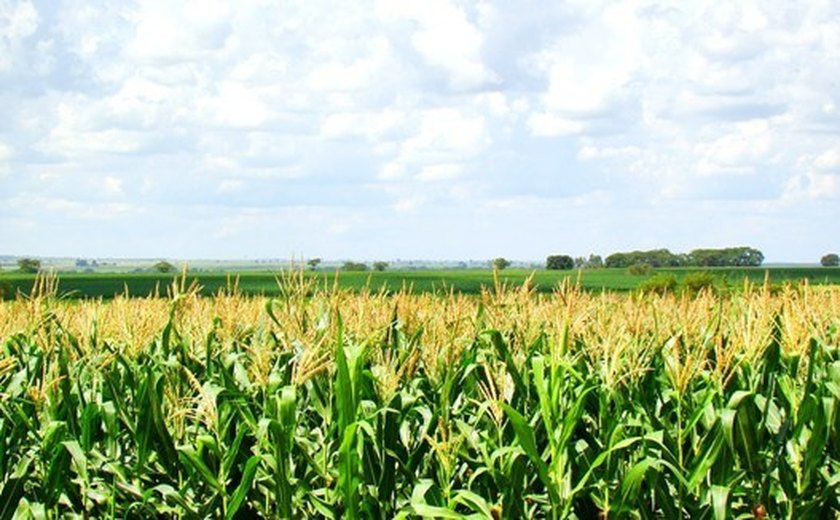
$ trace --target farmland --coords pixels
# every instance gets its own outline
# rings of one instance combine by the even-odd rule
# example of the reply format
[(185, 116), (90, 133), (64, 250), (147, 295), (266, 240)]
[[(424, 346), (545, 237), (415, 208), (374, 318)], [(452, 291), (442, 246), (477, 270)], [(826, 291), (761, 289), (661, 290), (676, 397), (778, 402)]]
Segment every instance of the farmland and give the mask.
[(249, 296), (233, 289), (205, 297), (186, 278), (161, 289), (162, 298), (61, 299), (54, 279), (42, 278), (31, 295), (0, 303), (0, 515), (28, 518), (74, 514), (89, 517), (462, 518), (837, 518), (840, 476), (840, 288), (794, 284), (781, 287), (740, 282), (740, 290), (656, 294), (586, 291), (568, 282), (541, 294), (530, 284), (484, 283), (474, 294), (360, 290), (349, 285), (332, 287), (302, 273), (285, 273), (277, 297)]
[[(593, 291), (628, 291), (636, 288), (652, 275), (670, 273), (678, 280), (698, 271), (710, 273), (718, 286), (740, 286), (745, 278), (755, 283), (763, 283), (766, 274), (772, 284), (796, 283), (807, 279), (810, 285), (826, 284), (840, 284), (840, 268), (813, 268), (792, 267), (763, 269), (749, 268), (716, 268), (700, 270), (693, 268), (671, 269), (658, 269), (648, 276), (632, 276), (624, 269), (591, 269), (568, 271), (510, 269), (500, 272), (501, 280), (513, 284), (521, 284), (533, 274), (533, 283), (538, 292), (550, 293), (564, 280), (580, 283), (581, 289)], [(337, 283), (339, 287), (357, 290), (366, 288), (376, 291), (384, 289), (392, 293), (408, 286), (415, 292), (428, 292), (450, 290), (466, 294), (479, 294), (483, 287), (491, 287), (494, 283), (493, 273), (488, 270), (473, 269), (461, 270), (435, 270), (424, 270), (372, 272), (346, 272), (326, 271), (305, 273), (322, 286), (332, 286)], [(64, 273), (60, 274), (59, 291), (65, 296), (78, 298), (91, 297), (111, 297), (127, 292), (134, 296), (146, 296), (156, 291), (163, 292), (176, 275), (155, 273)], [(281, 293), (276, 279), (280, 273), (259, 271), (223, 272), (188, 272), (189, 281), (199, 283), (201, 294), (212, 295), (238, 279), (238, 287), (243, 294), (273, 296)], [(26, 294), (32, 289), (35, 276), (8, 272), (0, 274), (0, 291), (10, 298), (20, 291)]]

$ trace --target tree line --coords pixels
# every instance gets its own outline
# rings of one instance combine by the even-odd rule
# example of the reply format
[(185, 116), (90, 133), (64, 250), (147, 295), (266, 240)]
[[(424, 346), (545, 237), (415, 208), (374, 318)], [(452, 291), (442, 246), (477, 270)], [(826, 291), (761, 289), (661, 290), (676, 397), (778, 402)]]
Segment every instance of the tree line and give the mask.
[(716, 249), (696, 249), (686, 254), (673, 253), (667, 249), (659, 249), (647, 251), (638, 251), (614, 253), (605, 259), (605, 267), (628, 267), (635, 264), (647, 264), (653, 267), (758, 267), (764, 262), (764, 255), (760, 250), (749, 247), (732, 247)]
[[(764, 262), (764, 255), (760, 250), (749, 247), (732, 247), (715, 249), (696, 249), (688, 253), (674, 253), (667, 249), (657, 249), (645, 251), (616, 252), (603, 259), (597, 255), (592, 255), (587, 259), (583, 257), (573, 258), (568, 255), (551, 255), (546, 258), (546, 268), (552, 270), (560, 270), (576, 268), (625, 268), (642, 265), (655, 268), (662, 267), (758, 267)], [(825, 258), (832, 255), (826, 255), (822, 260), (822, 265), (830, 265), (834, 258)]]

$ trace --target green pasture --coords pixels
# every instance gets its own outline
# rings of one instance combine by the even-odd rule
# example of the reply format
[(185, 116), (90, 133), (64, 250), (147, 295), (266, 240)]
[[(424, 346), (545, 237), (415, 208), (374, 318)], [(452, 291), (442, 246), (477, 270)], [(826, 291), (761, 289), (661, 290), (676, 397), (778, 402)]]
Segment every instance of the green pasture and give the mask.
[[(788, 268), (719, 268), (701, 269), (693, 268), (657, 269), (646, 275), (631, 275), (624, 269), (594, 269), (562, 271), (511, 269), (500, 272), (499, 281), (512, 285), (520, 285), (533, 274), (533, 282), (539, 292), (550, 292), (566, 278), (587, 290), (629, 291), (634, 289), (652, 276), (664, 273), (673, 274), (679, 282), (688, 274), (703, 271), (713, 274), (717, 286), (741, 287), (745, 279), (761, 284), (768, 275), (772, 284), (797, 283), (807, 279), (811, 285), (840, 284), (840, 268), (792, 267)], [(307, 272), (306, 276), (319, 278), (321, 283), (330, 286), (336, 283), (342, 288), (396, 291), (409, 286), (413, 292), (453, 291), (468, 294), (478, 294), (483, 287), (492, 287), (494, 283), (493, 273), (489, 270), (470, 269), (466, 270), (433, 270), (366, 272), (327, 271)], [(143, 273), (68, 273), (59, 275), (59, 293), (69, 297), (110, 297), (128, 292), (131, 296), (145, 296), (159, 292), (163, 296), (177, 274)], [(213, 294), (229, 286), (232, 280), (238, 278), (238, 288), (245, 295), (276, 295), (280, 293), (278, 278), (283, 273), (257, 272), (200, 272), (187, 274), (188, 284), (194, 281), (202, 287), (202, 294)], [(34, 275), (8, 272), (0, 274), (0, 292), (7, 298), (19, 293), (28, 294), (31, 290), (35, 279)]]

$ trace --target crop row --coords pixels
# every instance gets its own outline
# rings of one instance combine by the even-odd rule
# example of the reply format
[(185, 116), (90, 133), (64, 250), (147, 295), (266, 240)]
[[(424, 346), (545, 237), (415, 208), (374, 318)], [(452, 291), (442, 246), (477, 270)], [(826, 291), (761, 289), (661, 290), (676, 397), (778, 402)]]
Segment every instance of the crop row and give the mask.
[(304, 278), (288, 277), (279, 299), (250, 298), (231, 292), (200, 298), (196, 289), (174, 284), (168, 298), (62, 301), (47, 289), (0, 306), (0, 518), (104, 517), (455, 518), (833, 518), (840, 512), (840, 356), (837, 327), (840, 322), (840, 289), (797, 287), (776, 294), (757, 286), (731, 296), (589, 294), (565, 285), (549, 296), (536, 294), (528, 287), (496, 287), (478, 296), (357, 293), (313, 288)]

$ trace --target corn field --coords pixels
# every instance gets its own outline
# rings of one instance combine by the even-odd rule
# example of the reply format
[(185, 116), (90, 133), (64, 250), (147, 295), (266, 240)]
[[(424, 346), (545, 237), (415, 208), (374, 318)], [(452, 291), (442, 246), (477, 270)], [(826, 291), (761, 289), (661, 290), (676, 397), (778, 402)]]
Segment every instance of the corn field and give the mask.
[(760, 518), (840, 518), (840, 334), (840, 288), (746, 286), (730, 294), (641, 294), (587, 293), (567, 283), (550, 294), (537, 294), (529, 284), (513, 287), (498, 284), (479, 295), (354, 292), (322, 286), (293, 273), (280, 278), (283, 296), (271, 299), (238, 295), (235, 285), (211, 298), (175, 281), (166, 296), (73, 301), (57, 297), (56, 279), (42, 278), (33, 294), (0, 304), (0, 518), (420, 518)]

